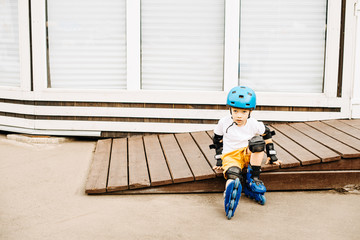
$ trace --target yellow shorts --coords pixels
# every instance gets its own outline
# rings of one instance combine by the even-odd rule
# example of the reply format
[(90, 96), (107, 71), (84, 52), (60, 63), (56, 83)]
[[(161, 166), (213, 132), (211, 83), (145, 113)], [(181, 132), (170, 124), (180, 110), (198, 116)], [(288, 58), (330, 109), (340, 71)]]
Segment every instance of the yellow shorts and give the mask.
[(221, 156), (222, 160), (222, 167), (224, 175), (225, 179), (226, 178), (225, 174), (227, 170), (231, 167), (238, 167), (242, 170), (245, 168), (243, 167), (247, 167), (250, 161), (250, 159), (251, 153), (247, 154), (247, 147), (245, 147), (225, 154)]

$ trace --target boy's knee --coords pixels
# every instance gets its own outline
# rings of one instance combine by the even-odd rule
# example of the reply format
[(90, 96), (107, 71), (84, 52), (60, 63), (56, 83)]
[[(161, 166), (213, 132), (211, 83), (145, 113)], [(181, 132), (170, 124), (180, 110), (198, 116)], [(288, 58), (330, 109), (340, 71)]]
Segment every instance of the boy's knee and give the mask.
[(233, 166), (235, 167), (231, 167), (226, 171), (225, 175), (227, 179), (234, 179), (239, 178), (239, 180), (242, 176), (241, 173), (242, 173), (241, 169), (239, 167)]
[(249, 149), (252, 153), (263, 152), (265, 149), (265, 143), (264, 139), (260, 136), (255, 136), (249, 140)]

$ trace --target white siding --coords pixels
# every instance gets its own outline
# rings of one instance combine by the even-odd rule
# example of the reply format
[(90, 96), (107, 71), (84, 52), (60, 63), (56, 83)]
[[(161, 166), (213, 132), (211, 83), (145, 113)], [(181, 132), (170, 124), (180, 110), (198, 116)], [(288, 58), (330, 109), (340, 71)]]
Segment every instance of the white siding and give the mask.
[[(212, 129), (216, 120), (229, 112), (224, 107), (227, 91), (238, 83), (240, 19), (244, 23), (243, 17), (240, 13), (240, 2), (245, 4), (247, 0), (201, 0), (185, 1), (126, 0), (97, 2), (91, 1), (18, 0), (20, 75), (20, 87), (0, 86), (0, 130), (34, 134), (73, 135), (99, 136), (103, 131), (116, 132), (186, 132)], [(344, 61), (342, 97), (336, 97), (337, 91), (341, 5), (338, 0), (328, 0), (327, 11), (325, 5), (321, 5), (321, 11), (317, 12), (321, 18), (317, 19), (312, 10), (307, 11), (297, 6), (304, 1), (276, 1), (265, 2), (252, 12), (260, 18), (250, 18), (260, 32), (271, 30), (260, 25), (275, 24), (274, 16), (283, 17), (284, 24), (291, 24), (292, 28), (283, 28), (300, 37), (320, 35), (321, 44), (316, 46), (311, 53), (303, 52), (294, 58), (300, 62), (302, 54), (318, 60), (321, 52), (324, 57), (314, 70), (325, 72), (325, 77), (311, 81), (311, 87), (304, 89), (299, 88), (300, 81), (281, 83), (289, 89), (281, 89), (276, 85), (279, 78), (270, 80), (271, 85), (260, 85), (265, 89), (257, 89), (258, 105), (273, 107), (265, 111), (255, 111), (253, 116), (264, 121), (302, 121), (346, 118), (350, 116), (350, 92), (353, 78), (354, 62), (354, 0), (346, 0)], [(282, 48), (290, 48), (297, 42), (284, 41), (284, 45), (266, 55), (255, 48), (254, 55), (265, 56), (279, 55)], [(274, 70), (280, 74), (284, 71), (306, 70), (306, 74), (316, 74), (300, 64), (296, 68), (282, 67)], [(29, 32), (30, 26), (32, 38), (32, 79), (30, 75), (30, 56)], [(321, 21), (321, 29), (306, 20), (310, 15), (314, 21)], [(305, 111), (305, 107), (324, 108), (315, 112)], [(273, 5), (289, 8), (280, 14)], [(284, 58), (290, 61), (292, 56), (282, 52)], [(326, 13), (327, 17), (326, 40), (324, 35)], [(258, 42), (262, 38), (253, 40), (258, 47), (262, 47)], [(295, 12), (300, 10), (304, 11), (300, 18)], [(325, 0), (313, 1), (306, 4), (316, 4)], [(267, 32), (268, 39), (273, 40), (271, 33)], [(49, 53), (47, 47), (47, 34), (49, 38)], [(28, 21), (31, 9), (31, 26)], [(299, 29), (309, 30), (300, 34)], [(48, 84), (47, 74), (52, 79)], [(291, 9), (288, 2), (295, 4)], [(296, 23), (290, 22), (295, 17)], [(316, 32), (309, 31), (316, 27)], [(360, 106), (356, 101), (353, 106)], [(115, 78), (108, 79), (109, 75)]]

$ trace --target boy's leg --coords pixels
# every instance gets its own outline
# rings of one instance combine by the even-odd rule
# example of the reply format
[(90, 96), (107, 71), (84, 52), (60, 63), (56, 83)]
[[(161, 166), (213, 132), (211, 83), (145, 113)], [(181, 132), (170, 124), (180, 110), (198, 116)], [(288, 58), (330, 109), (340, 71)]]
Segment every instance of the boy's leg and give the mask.
[(253, 192), (260, 193), (265, 193), (266, 189), (263, 183), (260, 179), (261, 167), (262, 159), (263, 161), (264, 152), (253, 152), (255, 153), (251, 153), (250, 160), (250, 164), (248, 165), (246, 181), (249, 187)]
[(227, 179), (226, 186), (224, 193), (224, 204), (226, 215), (230, 220), (233, 217), (241, 195), (242, 189), (241, 183), (242, 173), (242, 164), (240, 160), (240, 155), (241, 149), (233, 152), (226, 154), (222, 156), (223, 160), (224, 177)]
[(224, 204), (226, 215), (230, 220), (234, 215), (239, 200), (241, 196), (242, 188), (241, 181), (240, 179), (242, 178), (241, 173), (241, 168), (234, 166), (235, 167), (231, 167), (225, 172), (227, 180), (224, 195)]
[(261, 166), (263, 159), (264, 153), (263, 151), (261, 152), (255, 152), (251, 153), (250, 151), (251, 156), (250, 157), (250, 164), (253, 166)]
[(262, 204), (265, 204), (266, 198), (265, 200), (264, 193), (266, 192), (266, 188), (261, 180), (259, 179), (261, 170), (261, 164), (263, 159), (265, 146), (265, 142), (261, 137), (257, 136), (249, 140), (249, 147), (248, 149), (251, 155), (250, 158), (250, 163), (247, 170), (246, 181), (246, 185), (245, 192), (246, 196), (253, 198)]
[(267, 160), (266, 164), (273, 164), (280, 165), (281, 163), (281, 161), (277, 159), (275, 148), (274, 150), (274, 145), (272, 141), (272, 136), (275, 135), (275, 131), (271, 131), (269, 127), (265, 125), (265, 133), (262, 135), (264, 140), (265, 140), (266, 148)]

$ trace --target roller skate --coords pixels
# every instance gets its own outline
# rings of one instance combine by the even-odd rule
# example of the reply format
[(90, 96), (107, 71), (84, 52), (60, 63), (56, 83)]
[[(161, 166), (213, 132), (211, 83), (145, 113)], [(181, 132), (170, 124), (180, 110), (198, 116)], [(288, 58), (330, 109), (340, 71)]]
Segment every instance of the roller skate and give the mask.
[(266, 188), (263, 183), (259, 178), (255, 176), (253, 178), (253, 170), (251, 166), (249, 164), (246, 176), (246, 182), (244, 192), (245, 196), (249, 197), (250, 199), (254, 199), (254, 200), (262, 205), (264, 205), (266, 201), (264, 194), (266, 192)]
[(230, 180), (232, 181), (228, 184), (224, 193), (224, 198), (225, 196), (224, 203), (226, 215), (229, 220), (234, 216), (235, 211), (238, 204), (239, 198), (240, 200), (242, 190), (242, 186), (239, 178), (234, 179), (236, 180)]

